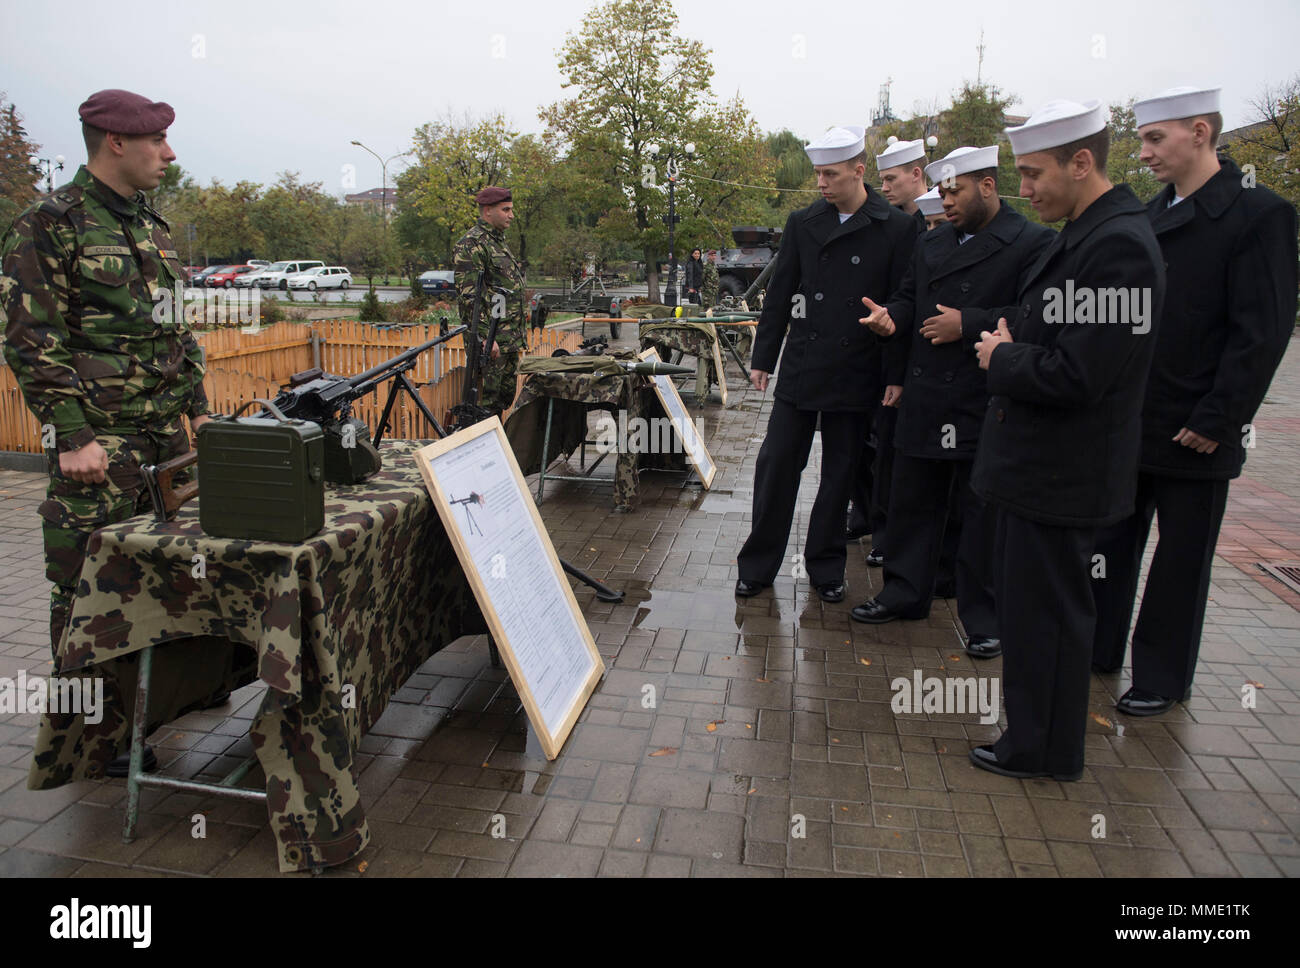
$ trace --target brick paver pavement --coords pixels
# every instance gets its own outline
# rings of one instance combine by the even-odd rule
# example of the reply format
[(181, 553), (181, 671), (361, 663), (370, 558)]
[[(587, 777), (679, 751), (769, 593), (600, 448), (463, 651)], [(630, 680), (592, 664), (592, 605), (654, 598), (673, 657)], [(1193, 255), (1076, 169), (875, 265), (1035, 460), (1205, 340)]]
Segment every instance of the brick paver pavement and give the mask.
[[(811, 875), (955, 876), (1300, 875), (1300, 597), (1257, 569), (1258, 560), (1300, 560), (1300, 353), (1290, 352), (1261, 411), (1246, 475), (1233, 486), (1218, 554), (1193, 698), (1163, 717), (1132, 721), (1113, 708), (1129, 674), (1093, 678), (1086, 771), (1081, 783), (1007, 780), (970, 767), (967, 750), (999, 734), (976, 714), (893, 713), (890, 683), (897, 676), (1000, 676), (1001, 660), (974, 665), (962, 652), (953, 602), (937, 602), (929, 620), (870, 627), (851, 623), (848, 609), (876, 592), (881, 577), (852, 552), (845, 603), (825, 606), (804, 582), (785, 575), (771, 591), (740, 604), (733, 596), (736, 551), (747, 533), (754, 465), (772, 399), (734, 386), (729, 411), (710, 401), (702, 428), (721, 469), (711, 493), (683, 486), (679, 475), (645, 473), (638, 512), (616, 516), (606, 487), (557, 482), (541, 510), (559, 554), (627, 592), (624, 604), (602, 604), (582, 585), (575, 591), (609, 669), (557, 761), (544, 760), (505, 673), (490, 667), (484, 638), (462, 639), (434, 657), (395, 696), (387, 712), (363, 742), (360, 780), (374, 839), (362, 857), (326, 876), (798, 876)], [(131, 876), (163, 874), (279, 876), (264, 809), (231, 801), (148, 791), (137, 841), (121, 844), (124, 781), (85, 782), (42, 793), (24, 789), (36, 717), (0, 715), (0, 875)], [(41, 475), (0, 470), (0, 676), (48, 674), (47, 599), (36, 510), (44, 488)], [(186, 777), (220, 772), (251, 749), (245, 731), (261, 695), (257, 685), (237, 691), (229, 708), (189, 715), (153, 737), (165, 771)], [(800, 550), (820, 464), (814, 445), (789, 552)], [(1258, 683), (1256, 708), (1244, 709), (1240, 697), (1246, 683)], [(190, 836), (195, 812), (207, 817), (206, 839)], [(491, 836), (497, 814), (504, 817), (504, 837)], [(646, 684), (654, 687), (654, 708), (643, 706)]]

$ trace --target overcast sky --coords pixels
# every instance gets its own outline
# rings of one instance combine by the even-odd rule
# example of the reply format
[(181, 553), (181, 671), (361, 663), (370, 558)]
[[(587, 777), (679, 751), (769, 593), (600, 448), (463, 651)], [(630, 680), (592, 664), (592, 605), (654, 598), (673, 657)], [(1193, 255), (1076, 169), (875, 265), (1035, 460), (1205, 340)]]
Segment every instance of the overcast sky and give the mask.
[[(169, 137), (179, 163), (201, 182), (272, 181), (280, 170), (295, 170), (335, 194), (345, 189), (345, 165), (355, 165), (357, 190), (379, 186), (380, 164), (350, 141), (357, 138), (385, 158), (408, 148), (415, 127), (440, 117), (503, 111), (520, 131), (540, 131), (538, 108), (565, 95), (555, 61), (567, 31), (577, 31), (591, 0), (408, 2), (337, 0), (184, 3), (75, 1), (49, 5), (0, 0), (0, 89), (16, 104), (43, 155), (68, 157), (67, 178), (84, 156), (76, 107), (94, 90), (120, 86), (172, 104), (178, 114)], [(1180, 84), (1219, 84), (1228, 129), (1250, 119), (1250, 99), (1299, 71), (1300, 5), (1293, 0), (1253, 0), (1249, 3), (1090, 0), (1069, 11), (1043, 2), (795, 3), (785, 0), (678, 0), (679, 34), (711, 48), (715, 95), (724, 100), (739, 91), (763, 130), (791, 129), (807, 140), (836, 123), (868, 123), (882, 83), (892, 77), (892, 108), (902, 118), (948, 98), (964, 79), (975, 79), (980, 29), (984, 31), (983, 77), (1019, 98), (1013, 110), (1024, 114), (1054, 97), (1122, 101)]]

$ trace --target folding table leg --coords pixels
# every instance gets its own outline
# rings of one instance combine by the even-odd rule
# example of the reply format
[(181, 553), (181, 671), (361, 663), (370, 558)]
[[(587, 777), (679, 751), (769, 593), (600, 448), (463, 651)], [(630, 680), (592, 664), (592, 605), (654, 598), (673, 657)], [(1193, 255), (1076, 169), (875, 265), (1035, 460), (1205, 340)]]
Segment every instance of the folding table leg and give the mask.
[(146, 734), (148, 719), (148, 707), (153, 647), (147, 647), (140, 654), (127, 781), (127, 806), (123, 837), (123, 843), (131, 843), (135, 838), (135, 830), (138, 818), (141, 785), (138, 778), (142, 775)]
[(544, 484), (548, 462), (548, 456), (549, 440), (552, 424), (554, 397), (548, 397), (546, 427), (543, 440), (541, 460), (541, 467), (539, 475), (537, 495), (537, 503), (540, 507), (543, 502)]

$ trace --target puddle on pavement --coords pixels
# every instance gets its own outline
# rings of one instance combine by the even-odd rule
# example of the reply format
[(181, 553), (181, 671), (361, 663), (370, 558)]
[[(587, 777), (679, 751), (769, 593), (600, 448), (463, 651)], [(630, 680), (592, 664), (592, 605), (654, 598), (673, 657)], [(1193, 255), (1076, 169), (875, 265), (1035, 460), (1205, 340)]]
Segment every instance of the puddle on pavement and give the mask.
[(640, 603), (631, 627), (647, 631), (656, 631), (662, 628), (683, 629), (702, 629), (712, 631), (743, 631), (746, 617), (767, 621), (770, 617), (769, 613), (743, 609), (738, 603), (731, 589), (715, 591), (707, 590), (683, 591), (655, 590), (651, 589), (647, 598)]

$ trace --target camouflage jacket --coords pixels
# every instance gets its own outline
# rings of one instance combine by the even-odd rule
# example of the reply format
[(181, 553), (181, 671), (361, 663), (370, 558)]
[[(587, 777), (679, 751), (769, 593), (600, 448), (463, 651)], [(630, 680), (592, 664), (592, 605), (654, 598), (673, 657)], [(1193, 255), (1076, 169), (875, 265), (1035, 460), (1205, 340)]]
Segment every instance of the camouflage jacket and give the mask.
[(719, 293), (719, 276), (716, 263), (706, 258), (704, 262), (701, 290), (702, 305), (706, 308), (717, 305)]
[(146, 205), (142, 192), (130, 200), (120, 196), (81, 166), (71, 183), (34, 204), (17, 217), (0, 242), (0, 319), (5, 325), (4, 355), (38, 421), (54, 427), (58, 450), (75, 449), (93, 440), (97, 429), (173, 426), (182, 414), (196, 416), (207, 412), (202, 352), (175, 301), (181, 276), (179, 260), (165, 222)]
[(522, 353), (526, 347), (527, 331), (524, 278), (522, 268), (506, 245), (503, 234), (480, 218), (454, 248), (454, 261), (459, 312), (462, 323), (470, 325), (475, 291), (480, 270), (486, 270), (478, 328), (480, 336), (486, 338), (494, 311), (498, 317), (497, 344), (504, 349), (513, 346), (515, 352)]

